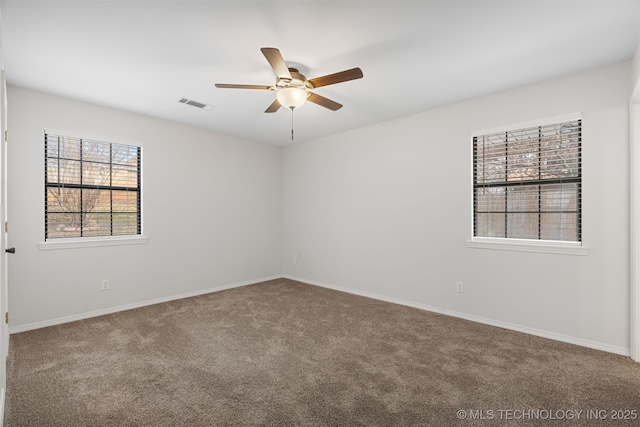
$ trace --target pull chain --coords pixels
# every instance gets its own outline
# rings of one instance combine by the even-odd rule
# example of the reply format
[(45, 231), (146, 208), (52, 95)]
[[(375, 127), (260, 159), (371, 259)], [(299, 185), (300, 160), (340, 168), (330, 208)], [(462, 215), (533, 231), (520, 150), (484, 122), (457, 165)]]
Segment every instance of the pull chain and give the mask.
[(293, 121), (293, 115), (294, 107), (291, 107), (291, 139), (293, 142), (294, 138), (294, 134)]

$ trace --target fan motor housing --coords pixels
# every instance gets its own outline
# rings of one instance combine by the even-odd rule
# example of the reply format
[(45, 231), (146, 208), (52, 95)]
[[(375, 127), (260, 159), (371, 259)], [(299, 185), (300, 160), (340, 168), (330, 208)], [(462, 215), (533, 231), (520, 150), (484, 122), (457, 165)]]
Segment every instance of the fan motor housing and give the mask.
[(291, 80), (287, 79), (279, 78), (276, 81), (276, 88), (281, 89), (279, 88), (293, 87), (303, 89), (306, 87), (307, 80), (305, 76), (300, 73), (296, 68), (288, 68), (292, 78)]

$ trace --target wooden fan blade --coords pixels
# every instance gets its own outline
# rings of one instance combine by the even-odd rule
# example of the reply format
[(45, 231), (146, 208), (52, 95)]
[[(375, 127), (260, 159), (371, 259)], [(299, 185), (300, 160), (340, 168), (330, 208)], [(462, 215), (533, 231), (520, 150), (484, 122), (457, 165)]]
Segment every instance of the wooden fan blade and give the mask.
[(215, 84), (215, 87), (220, 88), (246, 89), (270, 90), (273, 88), (271, 86), (257, 85), (253, 85), (233, 84)]
[(321, 106), (329, 109), (333, 111), (340, 109), (343, 105), (324, 97), (314, 93), (309, 93), (307, 100)]
[(279, 78), (291, 80), (292, 77), (286, 64), (280, 52), (277, 48), (272, 48), (264, 47), (260, 49), (271, 66), (275, 73)]
[(277, 111), (281, 106), (281, 105), (277, 99), (275, 99), (273, 103), (265, 110), (265, 113), (273, 113)]
[(307, 81), (307, 85), (311, 88), (315, 88), (334, 84), (357, 79), (362, 78), (363, 74), (360, 68), (352, 68), (354, 69), (347, 70), (340, 72), (324, 76), (311, 79)]

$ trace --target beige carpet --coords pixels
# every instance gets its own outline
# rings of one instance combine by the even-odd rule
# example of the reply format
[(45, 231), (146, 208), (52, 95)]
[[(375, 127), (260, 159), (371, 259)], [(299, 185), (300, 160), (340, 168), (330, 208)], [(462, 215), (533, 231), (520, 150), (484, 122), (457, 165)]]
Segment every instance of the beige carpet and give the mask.
[(516, 425), (547, 426), (640, 426), (640, 366), (628, 358), (410, 308), (282, 279), (18, 334), (11, 335), (5, 426), (493, 426)]

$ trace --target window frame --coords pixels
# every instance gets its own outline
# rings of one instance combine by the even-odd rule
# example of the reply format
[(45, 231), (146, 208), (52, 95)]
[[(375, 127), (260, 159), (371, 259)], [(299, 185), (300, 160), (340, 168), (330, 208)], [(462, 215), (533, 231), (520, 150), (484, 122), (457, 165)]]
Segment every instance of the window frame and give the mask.
[[(475, 131), (471, 132), (471, 140), (472, 144), (471, 155), (471, 216), (470, 227), (471, 237), (465, 241), (468, 248), (514, 251), (523, 252), (534, 252), (573, 255), (588, 255), (590, 249), (584, 244), (583, 219), (584, 192), (582, 186), (582, 170), (580, 174), (580, 182), (578, 191), (580, 205), (578, 215), (579, 227), (578, 234), (580, 241), (547, 240), (506, 237), (493, 237), (475, 236), (475, 212), (476, 208), (475, 201), (475, 155), (474, 138), (490, 134), (554, 124), (582, 119), (582, 113), (572, 113), (528, 122), (506, 125), (494, 128)], [(583, 150), (582, 142), (584, 139), (584, 122), (581, 122), (581, 131), (580, 155), (582, 164)]]
[[(45, 129), (43, 135), (45, 139), (45, 150), (44, 154), (45, 168), (43, 177), (44, 189), (44, 228), (43, 233), (44, 241), (38, 243), (39, 250), (44, 250), (121, 245), (143, 244), (148, 242), (148, 238), (143, 235), (143, 216), (142, 179), (143, 174), (142, 163), (142, 145), (109, 137), (91, 135), (86, 133), (81, 133), (50, 129)], [(137, 213), (138, 219), (137, 234), (96, 235), (76, 237), (47, 237), (47, 192), (51, 184), (47, 180), (47, 160), (46, 141), (47, 135), (58, 135), (56, 136), (96, 141), (101, 143), (110, 144), (127, 145), (137, 149), (137, 195)], [(103, 189), (118, 189), (118, 186), (108, 185)], [(82, 188), (96, 189), (90, 185)], [(109, 164), (113, 164), (111, 158)], [(77, 183), (72, 187), (78, 187)], [(111, 205), (110, 210), (114, 210)]]

